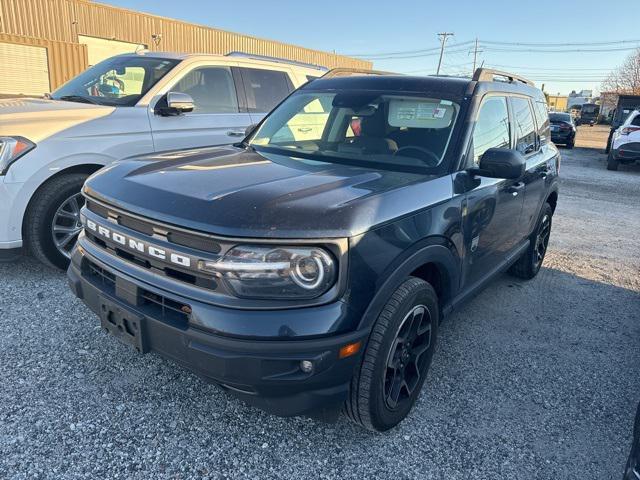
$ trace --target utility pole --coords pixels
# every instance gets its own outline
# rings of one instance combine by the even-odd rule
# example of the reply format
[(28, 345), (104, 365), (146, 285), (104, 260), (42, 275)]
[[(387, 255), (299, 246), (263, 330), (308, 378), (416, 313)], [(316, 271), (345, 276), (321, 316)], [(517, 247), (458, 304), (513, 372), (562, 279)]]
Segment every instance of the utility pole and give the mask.
[(475, 43), (475, 44), (473, 52), (474, 57), (473, 58), (473, 66), (472, 75), (475, 73), (477, 61), (477, 57), (478, 53), (482, 53), (482, 50), (479, 50), (478, 45), (478, 39), (476, 36)]
[(437, 70), (436, 75), (439, 75), (440, 70), (442, 62), (445, 45), (447, 38), (454, 35), (454, 33), (446, 32), (441, 32), (443, 33), (438, 33), (438, 37), (440, 38), (441, 42), (441, 49)]

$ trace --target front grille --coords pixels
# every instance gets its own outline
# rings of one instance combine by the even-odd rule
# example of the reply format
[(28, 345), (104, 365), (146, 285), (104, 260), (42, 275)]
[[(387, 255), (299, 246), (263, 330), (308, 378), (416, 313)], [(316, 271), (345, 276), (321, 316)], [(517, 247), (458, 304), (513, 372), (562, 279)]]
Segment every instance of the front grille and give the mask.
[[(151, 318), (158, 319), (182, 328), (186, 328), (188, 323), (191, 310), (190, 306), (137, 286), (137, 300), (136, 309), (140, 311)], [(85, 278), (92, 284), (111, 296), (115, 296), (116, 288), (116, 275), (85, 258), (83, 262), (83, 270)]]
[(113, 208), (98, 203), (92, 200), (88, 199), (86, 203), (87, 209), (103, 218), (108, 219), (116, 220), (118, 224), (137, 232), (149, 236), (159, 234), (169, 242), (178, 245), (218, 255), (221, 251), (221, 247), (220, 243), (210, 236), (205, 234), (184, 231), (178, 228), (167, 225), (160, 226), (156, 223), (138, 217), (132, 216)]

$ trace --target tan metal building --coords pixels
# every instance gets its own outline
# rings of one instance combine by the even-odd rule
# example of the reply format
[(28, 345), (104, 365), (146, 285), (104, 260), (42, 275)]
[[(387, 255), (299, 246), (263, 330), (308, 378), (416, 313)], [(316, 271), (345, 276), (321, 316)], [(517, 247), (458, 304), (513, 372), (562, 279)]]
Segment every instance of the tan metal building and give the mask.
[(231, 32), (97, 3), (87, 0), (0, 0), (0, 94), (16, 94), (37, 95), (54, 89), (86, 68), (110, 56), (143, 48), (155, 51), (225, 54), (234, 51), (284, 58), (329, 67), (371, 68), (371, 62), (335, 54)]
[(566, 112), (568, 105), (568, 97), (560, 95), (548, 95), (547, 99), (549, 108), (551, 111)]

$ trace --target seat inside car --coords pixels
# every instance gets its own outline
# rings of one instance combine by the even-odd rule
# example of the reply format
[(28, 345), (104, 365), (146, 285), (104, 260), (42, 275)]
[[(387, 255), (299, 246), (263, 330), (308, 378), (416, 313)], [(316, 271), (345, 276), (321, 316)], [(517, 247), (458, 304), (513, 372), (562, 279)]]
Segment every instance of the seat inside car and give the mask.
[(370, 115), (363, 116), (360, 123), (360, 134), (339, 145), (338, 150), (343, 153), (392, 154), (396, 152), (398, 148), (397, 143), (387, 137), (387, 127), (386, 116), (383, 108), (379, 107)]

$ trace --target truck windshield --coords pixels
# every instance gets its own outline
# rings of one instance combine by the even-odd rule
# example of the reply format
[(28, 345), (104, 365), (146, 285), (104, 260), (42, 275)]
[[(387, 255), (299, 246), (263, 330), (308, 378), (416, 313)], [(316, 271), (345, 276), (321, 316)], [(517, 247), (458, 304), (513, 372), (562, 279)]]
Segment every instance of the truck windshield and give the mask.
[(134, 106), (142, 96), (177, 64), (179, 60), (157, 58), (134, 55), (136, 56), (113, 57), (97, 64), (74, 78), (52, 93), (51, 98), (57, 100), (62, 100), (113, 106)]
[(421, 96), (415, 94), (363, 91), (311, 91), (304, 89), (293, 94), (271, 113), (249, 140), (250, 145), (258, 150), (263, 149), (290, 155), (294, 152), (308, 158), (329, 162), (356, 164), (393, 170), (421, 169), (436, 167), (441, 163), (450, 140), (459, 110), (459, 105), (451, 100)]

